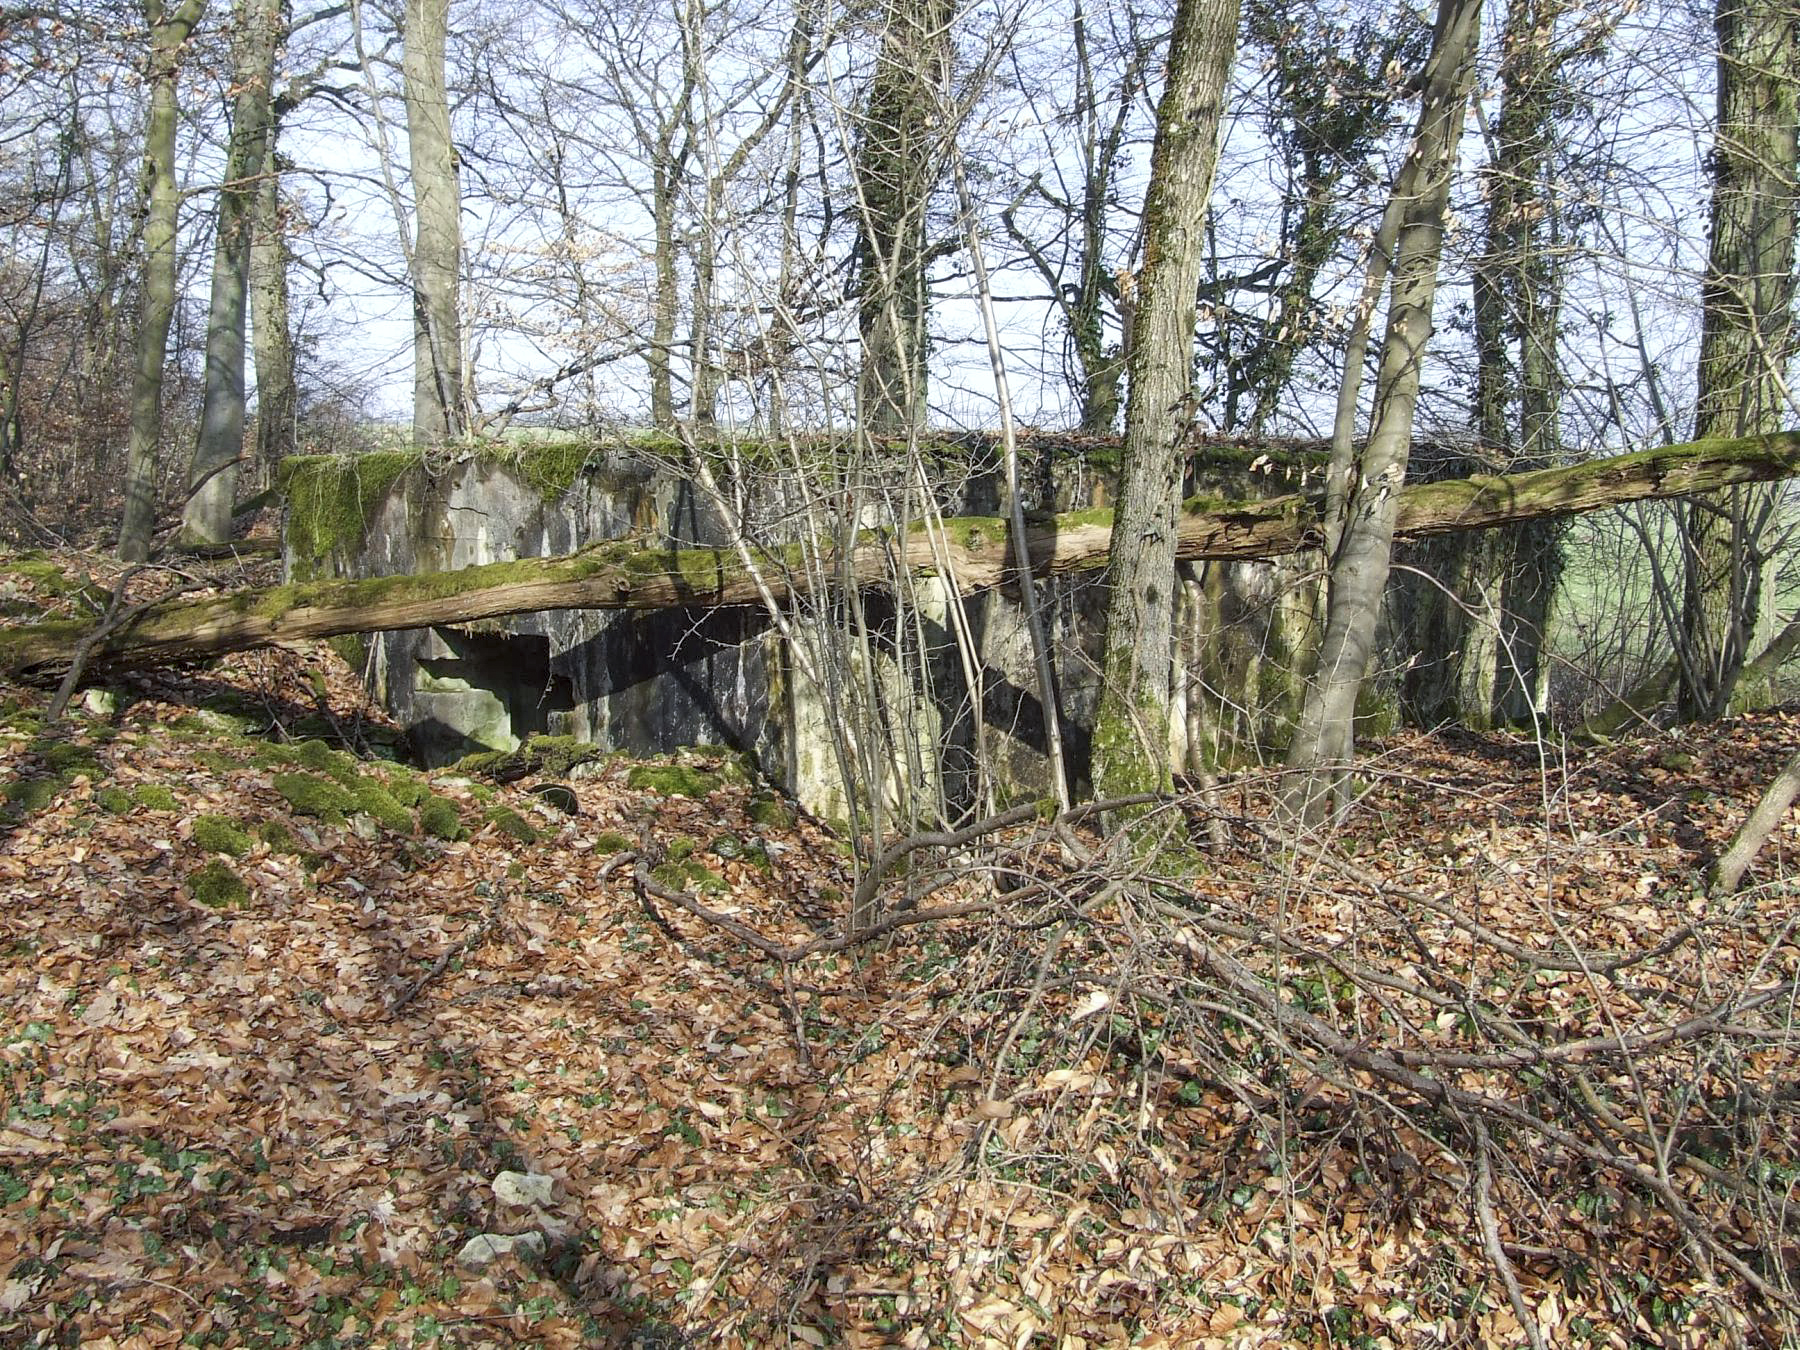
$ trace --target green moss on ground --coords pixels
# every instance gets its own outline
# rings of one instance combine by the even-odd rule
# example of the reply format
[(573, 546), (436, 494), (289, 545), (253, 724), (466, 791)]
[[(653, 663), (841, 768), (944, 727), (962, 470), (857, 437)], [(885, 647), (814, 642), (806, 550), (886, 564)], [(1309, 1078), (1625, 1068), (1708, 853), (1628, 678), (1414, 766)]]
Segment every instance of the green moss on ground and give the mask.
[(397, 766), (390, 766), (386, 769), (383, 785), (388, 795), (403, 807), (415, 810), (433, 795), (428, 787), (417, 775)]
[(746, 814), (753, 823), (770, 829), (781, 830), (791, 829), (795, 823), (795, 814), (781, 798), (772, 794), (760, 794), (749, 802), (746, 808)]
[(192, 753), (192, 760), (217, 775), (223, 776), (243, 766), (243, 761), (233, 756), (214, 749), (201, 749)]
[(234, 737), (251, 735), (266, 724), (263, 718), (253, 714), (228, 711), (215, 708), (202, 708), (182, 716), (170, 724), (173, 729), (190, 735), (204, 737)]
[(695, 799), (702, 799), (722, 785), (723, 779), (718, 775), (678, 764), (657, 765), (641, 764), (632, 768), (627, 774), (627, 786), (636, 790), (652, 792), (660, 796), (683, 796)]
[(249, 894), (245, 882), (221, 859), (215, 858), (189, 877), (188, 884), (190, 893), (197, 902), (215, 909), (240, 908), (248, 904)]
[(572, 736), (539, 735), (529, 738), (525, 747), (535, 759), (540, 773), (548, 777), (566, 778), (576, 766), (601, 758), (606, 753), (591, 743)]
[(600, 833), (593, 841), (595, 851), (599, 853), (614, 854), (630, 850), (634, 847), (630, 840), (618, 832), (608, 830)]
[(301, 741), (295, 748), (295, 761), (298, 765), (329, 776), (344, 786), (354, 788), (361, 780), (362, 776), (359, 762), (352, 756), (332, 748), (319, 739)]
[(67, 784), (67, 779), (60, 775), (52, 775), (16, 779), (6, 785), (4, 796), (8, 805), (19, 812), (30, 813), (44, 810), (53, 803), (57, 796)]
[(332, 824), (342, 824), (356, 807), (355, 797), (339, 783), (312, 773), (287, 773), (274, 775), (273, 787), (296, 813), (317, 818)]
[(485, 820), (496, 828), (499, 832), (523, 843), (533, 844), (539, 841), (539, 833), (526, 819), (517, 812), (505, 806), (491, 806), (485, 813)]
[(363, 672), (367, 667), (370, 650), (369, 644), (362, 634), (342, 634), (325, 640), (325, 645), (336, 654), (354, 671)]
[(353, 456), (295, 456), (282, 463), (278, 487), (288, 504), (287, 544), (292, 553), (295, 578), (304, 581), (317, 576), (333, 552), (360, 549), (374, 516), (396, 482), (406, 472), (422, 463), (422, 456), (416, 451), (385, 451)]
[(42, 762), (54, 774), (62, 777), (65, 782), (80, 774), (96, 775), (101, 771), (93, 746), (70, 741), (53, 741), (42, 748)]
[(269, 848), (272, 852), (293, 854), (302, 852), (299, 842), (293, 832), (286, 823), (278, 820), (265, 821), (257, 830), (258, 836)]
[(206, 815), (198, 818), (193, 824), (192, 837), (195, 844), (211, 852), (240, 857), (249, 851), (252, 845), (251, 836), (232, 819), (222, 815)]
[(419, 826), (424, 833), (436, 838), (453, 841), (466, 837), (466, 832), (462, 826), (460, 812), (454, 803), (445, 798), (434, 795), (419, 807), (417, 814)]
[(566, 778), (577, 766), (604, 758), (608, 752), (575, 736), (533, 735), (517, 749), (510, 751), (491, 750), (474, 752), (457, 761), (453, 768), (457, 773), (507, 781), (533, 774), (556, 778)]
[(357, 810), (370, 816), (386, 829), (408, 834), (412, 831), (414, 820), (412, 813), (380, 784), (370, 777), (361, 777), (349, 790)]
[(131, 789), (131, 798), (136, 804), (149, 810), (172, 812), (179, 810), (178, 801), (170, 789), (160, 784), (147, 783), (138, 785)]
[(0, 578), (16, 578), (27, 583), (37, 592), (54, 599), (82, 598), (97, 609), (104, 606), (110, 598), (109, 593), (98, 586), (86, 575), (70, 576), (62, 567), (34, 550), (0, 562)]
[(529, 771), (526, 760), (521, 751), (486, 750), (469, 753), (450, 765), (451, 772), (467, 776), (502, 777), (522, 776)]
[(102, 809), (114, 815), (123, 815), (131, 809), (132, 803), (130, 795), (120, 788), (108, 786), (100, 789), (94, 793), (94, 801)]
[(693, 889), (708, 894), (722, 893), (728, 889), (724, 879), (709, 868), (690, 859), (683, 861), (668, 861), (653, 870), (652, 875), (659, 883), (671, 889)]

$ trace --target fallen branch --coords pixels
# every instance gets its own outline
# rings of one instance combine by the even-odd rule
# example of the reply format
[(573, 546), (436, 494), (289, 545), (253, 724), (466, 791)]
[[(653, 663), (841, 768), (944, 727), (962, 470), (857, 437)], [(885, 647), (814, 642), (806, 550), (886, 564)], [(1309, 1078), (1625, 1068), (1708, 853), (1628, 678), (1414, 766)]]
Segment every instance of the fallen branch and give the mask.
[[(921, 530), (897, 537), (871, 537), (812, 572), (799, 566), (803, 545), (768, 553), (765, 577), (754, 576), (730, 549), (679, 549), (620, 539), (571, 556), (496, 563), (455, 572), (300, 584), (151, 608), (128, 633), (96, 643), (91, 659), (96, 669), (138, 667), (212, 656), (248, 648), (344, 634), (467, 623), (517, 614), (560, 610), (705, 608), (787, 601), (810, 590), (815, 575), (866, 588), (891, 584), (896, 568), (947, 575), (964, 592), (1003, 585), (1013, 570), (1008, 522), (990, 517), (947, 520), (941, 539)], [(1680, 496), (1739, 483), (1777, 480), (1800, 474), (1800, 432), (1732, 440), (1699, 442), (1560, 468), (1414, 485), (1401, 490), (1396, 538), (1413, 538), (1572, 514), (1633, 501)], [(1258, 501), (1190, 500), (1179, 515), (1177, 555), (1182, 561), (1271, 558), (1318, 545), (1322, 537), (1316, 501), (1298, 494)], [(1028, 524), (1024, 547), (1036, 576), (1080, 572), (1105, 566), (1112, 546), (1111, 513), (1081, 512)], [(89, 625), (63, 622), (0, 630), (0, 671), (18, 677), (52, 680), (67, 670), (69, 650)]]
[(431, 967), (408, 986), (388, 1005), (386, 1012), (390, 1018), (396, 1015), (418, 996), (431, 982), (443, 974), (452, 962), (472, 952), (482, 945), (500, 924), (504, 903), (504, 894), (496, 894), (487, 913), (463, 939), (440, 954)]

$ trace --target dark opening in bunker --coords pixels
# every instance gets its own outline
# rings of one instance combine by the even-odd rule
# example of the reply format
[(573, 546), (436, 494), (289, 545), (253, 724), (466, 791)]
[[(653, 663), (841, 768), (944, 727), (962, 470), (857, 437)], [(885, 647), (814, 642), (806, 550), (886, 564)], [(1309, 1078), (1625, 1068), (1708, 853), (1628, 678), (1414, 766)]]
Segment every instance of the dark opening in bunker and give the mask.
[(575, 701), (571, 681), (552, 670), (549, 638), (536, 635), (477, 633), (450, 627), (433, 628), (429, 648), (438, 654), (419, 656), (415, 704), (419, 715), (411, 729), (416, 753), (425, 764), (441, 765), (483, 749), (510, 749), (534, 734), (567, 734)]

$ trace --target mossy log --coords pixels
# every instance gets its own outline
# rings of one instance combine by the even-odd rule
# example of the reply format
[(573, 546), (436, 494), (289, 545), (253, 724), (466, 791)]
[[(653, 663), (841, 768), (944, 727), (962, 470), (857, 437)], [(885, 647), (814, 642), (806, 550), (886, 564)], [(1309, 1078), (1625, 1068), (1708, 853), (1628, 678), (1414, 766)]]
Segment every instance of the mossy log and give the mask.
[[(700, 608), (761, 603), (758, 584), (731, 550), (648, 547), (638, 540), (617, 540), (568, 556), (503, 562), (451, 572), (297, 584), (152, 606), (127, 630), (110, 635), (87, 656), (91, 672), (173, 663), (255, 647), (353, 633), (477, 622), (515, 614), (556, 610)], [(1490, 475), (1404, 487), (1401, 491), (1397, 539), (1497, 526), (1800, 474), (1800, 432), (1701, 442), (1514, 475)], [(866, 539), (845, 562), (812, 569), (786, 565), (800, 559), (769, 556), (761, 570), (775, 600), (785, 601), (807, 588), (814, 573), (873, 587), (889, 581), (896, 566), (932, 573), (947, 559), (949, 579), (965, 593), (1001, 585), (1011, 569), (1006, 523), (998, 518), (964, 518), (945, 521), (945, 537), (934, 541), (920, 529), (903, 536)], [(1318, 503), (1308, 496), (1292, 495), (1259, 501), (1189, 500), (1180, 519), (1178, 556), (1184, 560), (1244, 560), (1279, 556), (1320, 544)], [(1087, 511), (1038, 520), (1028, 527), (1027, 548), (1038, 576), (1089, 570), (1105, 565), (1113, 542), (1111, 512)], [(0, 630), (0, 670), (15, 678), (54, 679), (66, 670), (83, 623), (59, 622)]]

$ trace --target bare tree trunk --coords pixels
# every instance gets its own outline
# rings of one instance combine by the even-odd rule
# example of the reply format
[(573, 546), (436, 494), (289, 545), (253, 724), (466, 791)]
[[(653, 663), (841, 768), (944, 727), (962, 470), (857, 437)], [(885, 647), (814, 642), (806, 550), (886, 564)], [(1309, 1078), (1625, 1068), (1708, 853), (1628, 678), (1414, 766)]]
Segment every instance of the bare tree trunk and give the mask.
[(148, 67), (150, 106), (145, 143), (142, 188), (144, 266), (140, 315), (136, 340), (123, 519), (118, 544), (119, 557), (133, 562), (148, 557), (154, 525), (163, 382), (168, 336), (175, 309), (178, 262), (176, 250), (179, 189), (176, 179), (177, 85), (182, 49), (204, 10), (205, 0), (184, 0), (171, 10), (160, 0), (144, 0), (150, 45)]
[(188, 477), (189, 495), (183, 511), (184, 534), (191, 543), (219, 543), (229, 538), (244, 436), (246, 336), (252, 243), (260, 178), (267, 166), (275, 51), (281, 25), (281, 0), (238, 0), (233, 17), (233, 76), (236, 90), (225, 172), (219, 194), (207, 337), (201, 420)]
[(861, 425), (871, 434), (898, 437), (923, 428), (927, 417), (927, 282), (926, 214), (943, 168), (943, 86), (953, 6), (950, 0), (887, 0), (880, 55), (859, 121), (860, 137), (855, 170), (860, 197), (856, 257), (860, 359), (858, 398)]
[(1349, 480), (1342, 535), (1331, 561), (1329, 604), (1316, 666), (1285, 762), (1293, 775), (1284, 794), (1287, 810), (1299, 822), (1316, 823), (1338, 795), (1353, 750), (1355, 705), (1368, 665), (1389, 570), (1401, 487), (1404, 482), (1423, 358), (1429, 340), (1450, 183), (1473, 72), (1474, 46), (1479, 32), (1480, 0), (1441, 0), (1425, 80), (1418, 132), (1395, 186), (1395, 200), (1403, 202), (1372, 426), (1357, 472)]
[(1729, 894), (1738, 890), (1744, 873), (1774, 831), (1786, 816), (1796, 797), (1800, 795), (1800, 752), (1789, 759), (1730, 842), (1711, 870), (1708, 887), (1714, 895)]
[(268, 482), (280, 461), (296, 451), (295, 423), (298, 411), (298, 396), (289, 304), (287, 236), (274, 131), (271, 127), (262, 176), (258, 184), (255, 227), (252, 234), (250, 269), (253, 350), (257, 393), (256, 440), (258, 470)]
[[(1502, 102), (1485, 179), (1488, 205), (1486, 237), (1474, 279), (1477, 344), (1477, 417), (1483, 445), (1498, 457), (1501, 472), (1547, 467), (1560, 459), (1561, 380), (1557, 337), (1562, 295), (1562, 267), (1552, 234), (1557, 209), (1552, 189), (1555, 107), (1567, 83), (1556, 29), (1565, 11), (1564, 0), (1524, 0), (1508, 9), (1501, 61)], [(1528, 723), (1540, 708), (1541, 655), (1550, 602), (1560, 570), (1561, 536), (1557, 530), (1540, 527), (1500, 533), (1471, 574), (1486, 602), (1480, 614), (1461, 625), (1458, 713), (1466, 723), (1484, 726), (1494, 721)], [(1462, 598), (1477, 604), (1477, 593)]]
[[(1729, 436), (1779, 428), (1782, 417), (1781, 377), (1791, 354), (1797, 161), (1800, 157), (1800, 51), (1793, 0), (1719, 0), (1715, 26), (1719, 43), (1717, 132), (1711, 160), (1714, 172), (1710, 258), (1704, 283), (1697, 437)], [(1682, 642), (1686, 648), (1678, 702), (1683, 717), (1716, 717), (1729, 705), (1752, 635), (1761, 589), (1763, 531), (1772, 505), (1765, 494), (1743, 491), (1692, 503), (1689, 512)]]
[(407, 0), (405, 8), (403, 69), (410, 166), (414, 194), (415, 236), (412, 260), (414, 328), (414, 440), (420, 445), (437, 445), (461, 438), (467, 429), (459, 307), (461, 260), (460, 201), (448, 98), (445, 58), (449, 0)]
[(1108, 798), (1168, 788), (1172, 782), (1170, 709), (1181, 457), (1178, 450), (1189, 416), (1196, 304), (1208, 204), (1216, 168), (1225, 89), (1236, 47), (1238, 0), (1179, 0), (1172, 34), (1167, 83), (1160, 103), (1144, 222), (1145, 250), (1129, 359), (1129, 398), (1115, 529), (1134, 544), (1113, 557), (1103, 664), (1103, 683), (1093, 735), (1093, 779), (1098, 796)]

